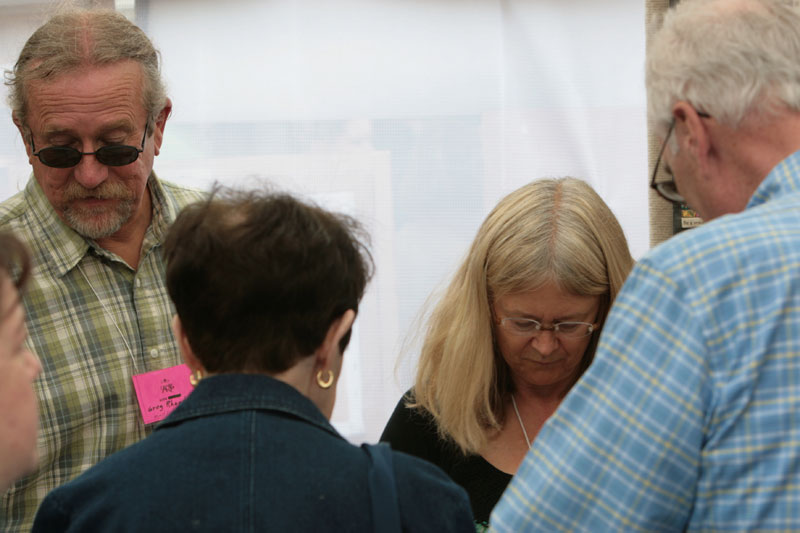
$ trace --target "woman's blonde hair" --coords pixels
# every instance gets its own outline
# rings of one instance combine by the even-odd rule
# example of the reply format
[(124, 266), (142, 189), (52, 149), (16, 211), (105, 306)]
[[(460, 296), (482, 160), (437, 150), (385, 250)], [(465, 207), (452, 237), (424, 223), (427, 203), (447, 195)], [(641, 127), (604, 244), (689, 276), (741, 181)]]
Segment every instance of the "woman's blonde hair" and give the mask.
[[(482, 224), (465, 259), (429, 318), (410, 406), (424, 409), (434, 417), (441, 437), (454, 441), (464, 453), (478, 453), (485, 445), (489, 437), (503, 425), (504, 399), (512, 390), (508, 367), (495, 346), (491, 307), (493, 300), (508, 294), (535, 289), (548, 282), (554, 282), (565, 291), (577, 295), (603, 295), (597, 321), (602, 326), (610, 306), (634, 263), (622, 228), (610, 209), (589, 184), (573, 178), (535, 180), (501, 199)], [(583, 357), (581, 373), (591, 364), (599, 335), (595, 332)]]

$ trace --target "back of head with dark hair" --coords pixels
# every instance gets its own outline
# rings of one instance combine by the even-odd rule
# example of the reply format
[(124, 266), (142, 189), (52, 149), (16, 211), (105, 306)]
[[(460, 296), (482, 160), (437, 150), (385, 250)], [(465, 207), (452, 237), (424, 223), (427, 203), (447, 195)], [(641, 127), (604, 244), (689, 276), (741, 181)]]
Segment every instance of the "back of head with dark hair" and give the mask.
[[(311, 355), (321, 344), (331, 323), (349, 308), (356, 311), (372, 271), (372, 261), (365, 244), (366, 236), (359, 224), (350, 217), (334, 214), (286, 194), (257, 192), (241, 192), (219, 189), (207, 201), (192, 205), (183, 210), (169, 231), (163, 248), (167, 264), (167, 287), (191, 346), (206, 370), (213, 373), (240, 372), (278, 373), (292, 367), (300, 358)], [(343, 351), (349, 339), (349, 332), (339, 345)]]

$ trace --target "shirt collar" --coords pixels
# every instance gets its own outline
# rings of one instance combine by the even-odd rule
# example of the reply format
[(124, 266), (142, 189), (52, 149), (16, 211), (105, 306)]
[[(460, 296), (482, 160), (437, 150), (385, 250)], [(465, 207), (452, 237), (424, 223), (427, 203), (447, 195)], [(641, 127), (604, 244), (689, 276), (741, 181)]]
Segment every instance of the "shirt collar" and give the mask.
[[(93, 241), (80, 235), (62, 221), (50, 203), (36, 178), (32, 175), (25, 188), (28, 205), (36, 224), (42, 229), (42, 234), (49, 240), (43, 251), (48, 257), (48, 264), (58, 278), (62, 277), (74, 268), (90, 250), (111, 260), (121, 261), (122, 260), (102, 248)], [(170, 198), (165, 194), (162, 183), (152, 171), (148, 181), (148, 189), (150, 193), (153, 212), (151, 223), (146, 233), (142, 251), (143, 258), (151, 249), (163, 243), (167, 229), (178, 213), (180, 209), (174, 198)]]
[(248, 410), (275, 411), (288, 414), (318, 427), (336, 436), (341, 436), (313, 403), (293, 387), (283, 382), (262, 374), (222, 374), (203, 378), (195, 389), (156, 429), (179, 424), (184, 421), (229, 412)]
[(758, 187), (748, 203), (747, 208), (755, 207), (767, 202), (771, 199), (779, 197), (800, 190), (800, 151), (797, 151), (780, 162), (767, 176)]
[(64, 223), (57, 214), (44, 193), (37, 179), (32, 175), (25, 189), (29, 210), (36, 226), (40, 227), (42, 236), (48, 241), (47, 246), (42, 246), (43, 252), (47, 256), (47, 265), (55, 273), (57, 277), (61, 277), (76, 266), (88, 251), (90, 247), (89, 242)]

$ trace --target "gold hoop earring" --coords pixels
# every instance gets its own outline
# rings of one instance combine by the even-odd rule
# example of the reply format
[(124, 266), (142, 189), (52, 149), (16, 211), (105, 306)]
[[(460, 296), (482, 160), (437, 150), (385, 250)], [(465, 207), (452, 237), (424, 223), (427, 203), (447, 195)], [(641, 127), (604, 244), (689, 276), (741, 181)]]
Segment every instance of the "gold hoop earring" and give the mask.
[(316, 376), (316, 380), (319, 387), (323, 389), (327, 389), (331, 387), (334, 381), (334, 374), (332, 370), (328, 370), (328, 376), (326, 380), (322, 380), (322, 375), (323, 371), (321, 369)]
[(196, 387), (201, 380), (202, 380), (204, 376), (200, 370), (198, 370), (190, 374), (189, 378), (190, 384), (194, 387)]

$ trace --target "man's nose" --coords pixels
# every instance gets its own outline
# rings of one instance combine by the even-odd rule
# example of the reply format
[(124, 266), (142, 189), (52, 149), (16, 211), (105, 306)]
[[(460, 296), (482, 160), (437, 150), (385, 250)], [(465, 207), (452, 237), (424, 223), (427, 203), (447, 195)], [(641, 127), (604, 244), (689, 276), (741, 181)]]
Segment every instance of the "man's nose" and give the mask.
[(73, 173), (76, 181), (86, 189), (91, 189), (95, 188), (104, 182), (108, 177), (108, 166), (103, 164), (98, 161), (94, 154), (83, 154), (81, 159), (75, 167)]

